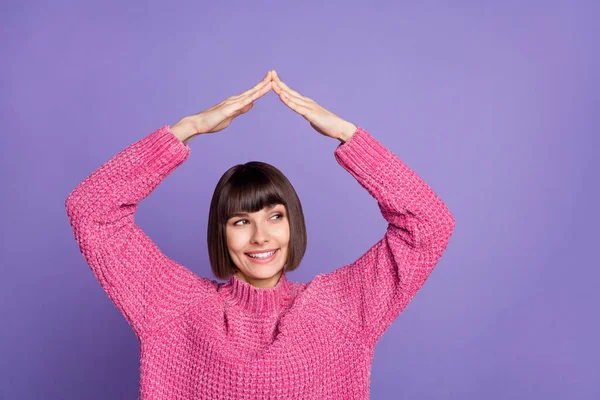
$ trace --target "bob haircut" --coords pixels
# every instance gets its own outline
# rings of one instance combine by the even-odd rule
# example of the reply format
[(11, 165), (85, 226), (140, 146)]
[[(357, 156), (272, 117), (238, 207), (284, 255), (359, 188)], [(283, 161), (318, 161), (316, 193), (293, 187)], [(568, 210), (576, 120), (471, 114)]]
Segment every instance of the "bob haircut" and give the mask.
[(307, 236), (304, 216), (301, 203), (291, 183), (280, 170), (269, 164), (257, 161), (252, 161), (247, 163), (235, 165), (225, 172), (217, 184), (212, 199), (210, 207), (207, 231), (208, 252), (212, 271), (217, 278), (227, 280), (236, 272), (237, 268), (231, 258), (227, 247), (226, 232), (226, 224), (235, 212), (242, 212), (251, 213), (259, 211), (268, 206), (282, 203), (285, 207), (290, 227), (290, 239), (288, 253), (288, 257), (284, 266), (284, 271), (293, 271), (298, 267), (305, 253), (307, 244)]

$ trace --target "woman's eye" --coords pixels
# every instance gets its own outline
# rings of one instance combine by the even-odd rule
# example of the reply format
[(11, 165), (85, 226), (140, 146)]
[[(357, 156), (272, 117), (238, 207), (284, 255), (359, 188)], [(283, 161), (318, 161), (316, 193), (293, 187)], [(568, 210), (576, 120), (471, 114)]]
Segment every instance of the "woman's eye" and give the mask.
[[(243, 219), (235, 222), (234, 225), (241, 226), (239, 223), (244, 222), (248, 222), (248, 220), (247, 219)], [(276, 219), (281, 219), (283, 218), (283, 214), (279, 213), (272, 216), (275, 217), (277, 216), (280, 217)]]
[(283, 218), (283, 214), (279, 213), (274, 215), (275, 216), (279, 216), (279, 218), (277, 219), (279, 219)]

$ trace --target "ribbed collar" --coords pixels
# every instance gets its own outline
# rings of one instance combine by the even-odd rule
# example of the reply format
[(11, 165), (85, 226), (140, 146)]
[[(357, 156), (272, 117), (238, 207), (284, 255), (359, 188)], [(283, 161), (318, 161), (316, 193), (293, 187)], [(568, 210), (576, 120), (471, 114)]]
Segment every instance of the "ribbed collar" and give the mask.
[(276, 286), (272, 288), (258, 288), (248, 283), (241, 280), (237, 275), (233, 274), (228, 282), (223, 285), (222, 289), (231, 302), (250, 312), (264, 314), (272, 313), (286, 306), (291, 297), (290, 282), (288, 281), (284, 270)]

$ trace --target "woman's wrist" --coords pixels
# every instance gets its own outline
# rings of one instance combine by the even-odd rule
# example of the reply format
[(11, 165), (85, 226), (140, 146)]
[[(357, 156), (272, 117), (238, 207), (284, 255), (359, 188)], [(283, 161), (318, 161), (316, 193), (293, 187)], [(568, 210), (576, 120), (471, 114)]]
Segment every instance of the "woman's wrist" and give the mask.
[(349, 122), (347, 128), (342, 131), (339, 138), (338, 139), (341, 143), (345, 143), (353, 137), (353, 136), (356, 132), (358, 128), (357, 126)]
[(185, 117), (171, 127), (171, 130), (176, 137), (183, 143), (185, 144), (193, 137), (199, 134), (197, 125), (193, 117)]

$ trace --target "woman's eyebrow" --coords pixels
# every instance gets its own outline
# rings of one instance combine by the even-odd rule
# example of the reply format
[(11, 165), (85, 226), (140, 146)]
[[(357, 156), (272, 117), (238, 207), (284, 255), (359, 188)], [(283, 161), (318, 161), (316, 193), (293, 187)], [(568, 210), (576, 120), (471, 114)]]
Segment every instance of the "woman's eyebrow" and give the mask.
[[(242, 217), (249, 216), (249, 214), (244, 212), (236, 212), (232, 214), (230, 218), (237, 217)], [(267, 207), (270, 210), (274, 209), (277, 206), (282, 204), (275, 204)]]

